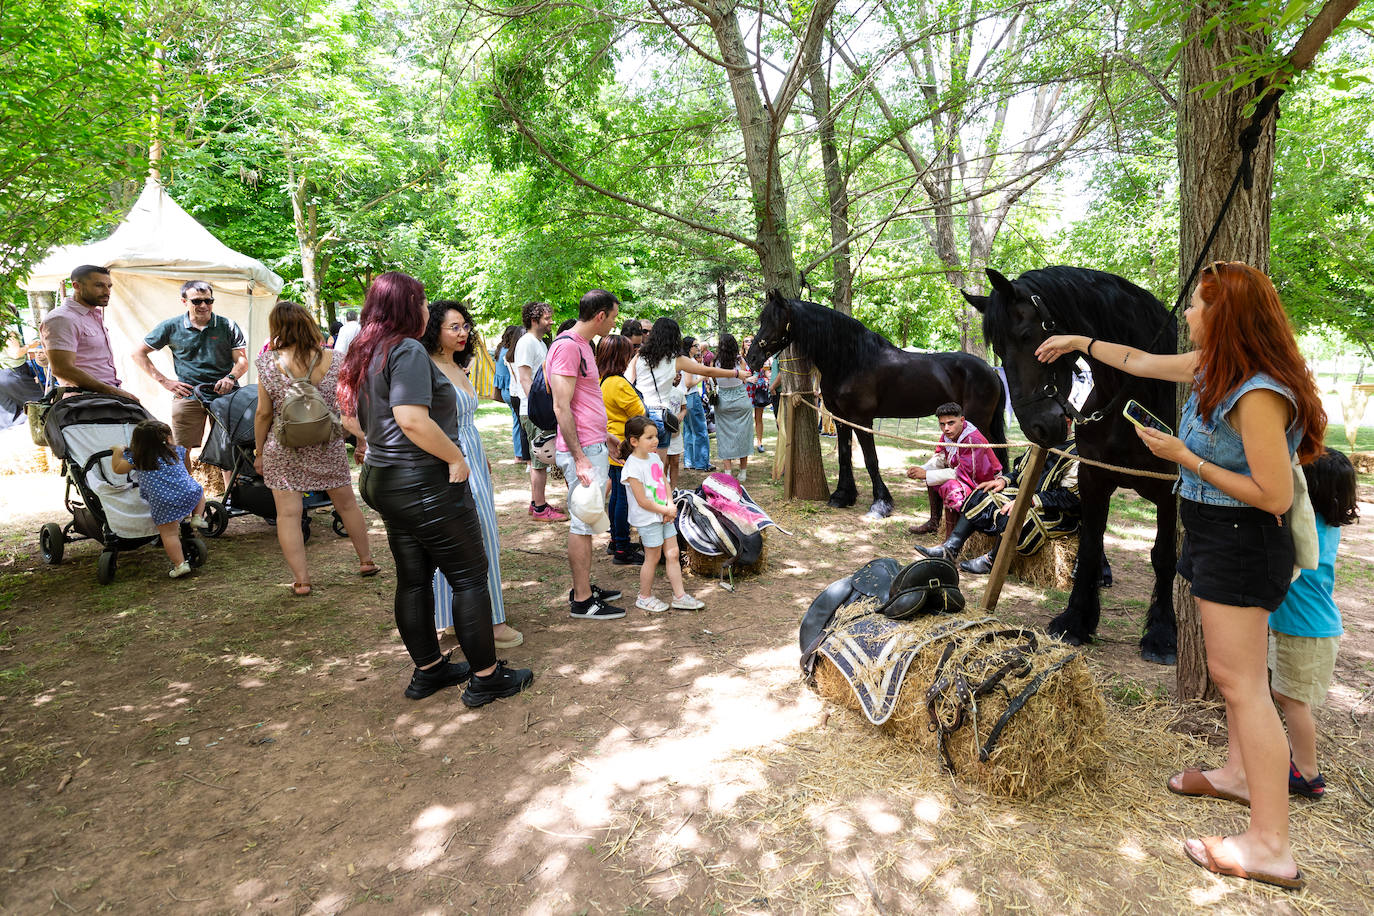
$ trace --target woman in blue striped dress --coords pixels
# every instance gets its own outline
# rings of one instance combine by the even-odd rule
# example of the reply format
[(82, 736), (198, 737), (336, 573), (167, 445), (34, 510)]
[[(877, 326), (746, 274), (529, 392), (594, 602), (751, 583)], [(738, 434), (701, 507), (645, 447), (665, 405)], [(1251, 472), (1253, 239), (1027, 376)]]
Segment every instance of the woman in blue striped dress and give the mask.
[[(488, 579), (495, 644), (498, 649), (515, 647), (523, 644), (523, 634), (506, 624), (500, 566), (500, 546), (490, 469), (474, 419), (479, 400), (466, 374), (473, 347), (472, 318), (466, 307), (458, 301), (437, 301), (430, 303), (428, 324), (421, 340), (436, 365), (454, 386), (457, 398), (459, 444), (470, 470), (469, 484), (476, 506), (484, 547), (487, 555)], [(436, 628), (442, 630), (452, 626), (452, 589), (441, 573), (436, 572), (433, 583)]]

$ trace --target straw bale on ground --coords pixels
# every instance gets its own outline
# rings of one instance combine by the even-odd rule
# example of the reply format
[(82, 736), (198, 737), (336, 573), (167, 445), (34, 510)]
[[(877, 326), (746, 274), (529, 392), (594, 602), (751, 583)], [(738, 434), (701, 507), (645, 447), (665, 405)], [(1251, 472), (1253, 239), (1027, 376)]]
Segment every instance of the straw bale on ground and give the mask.
[[(1105, 704), (1092, 673), (1076, 650), (1035, 631), (1039, 649), (1030, 655), (1032, 669), (1026, 677), (1006, 677), (1001, 687), (977, 699), (962, 728), (948, 735), (946, 746), (958, 777), (999, 796), (1036, 798), (1063, 784), (1077, 781), (1107, 758), (1103, 745)], [(918, 749), (921, 753), (940, 756), (938, 737), (931, 731), (926, 696), (943, 652), (952, 639), (958, 643), (950, 662), (963, 659), (963, 670), (971, 684), (986, 678), (995, 665), (984, 671), (980, 665), (1022, 641), (1005, 635), (979, 642), (978, 637), (1005, 628), (1001, 623), (989, 620), (931, 642), (921, 649), (909, 668), (893, 714), (880, 728), (892, 739), (891, 752), (896, 756)], [(851, 686), (831, 663), (822, 657), (816, 665), (816, 688), (823, 697), (857, 712), (860, 706)], [(979, 761), (981, 747), (1013, 699), (1037, 676), (1060, 663), (1019, 711), (1011, 716), (987, 762)], [(900, 645), (919, 646), (931, 632), (951, 621), (951, 616), (937, 615), (904, 622)], [(848, 620), (873, 608), (874, 602), (863, 602), (841, 611)], [(945, 704), (936, 704), (943, 721), (952, 721), (954, 710)], [(858, 677), (880, 677), (880, 671), (859, 670)]]
[[(696, 575), (707, 578), (719, 578), (731, 558), (725, 555), (717, 556), (709, 556), (702, 554), (688, 546), (684, 546), (684, 551), (688, 561), (688, 568)], [(740, 578), (758, 575), (767, 567), (769, 529), (762, 530), (763, 544), (757, 562), (752, 564), (733, 564), (733, 575)]]
[[(1078, 553), (1078, 535), (1070, 535), (1049, 540), (1040, 551), (1028, 557), (1014, 553), (1008, 576), (1039, 588), (1053, 588), (1066, 591), (1072, 588), (1073, 569)], [(981, 532), (975, 532), (966, 542), (960, 555), (963, 560), (979, 557), (994, 549), (997, 543), (992, 537)], [(986, 577), (974, 576), (961, 572), (961, 579), (966, 587), (974, 582), (985, 584)]]
[(27, 425), (5, 431), (6, 435), (0, 438), (0, 475), (9, 475), (53, 472), (60, 471), (60, 462), (53, 458), (46, 447), (34, 445)]

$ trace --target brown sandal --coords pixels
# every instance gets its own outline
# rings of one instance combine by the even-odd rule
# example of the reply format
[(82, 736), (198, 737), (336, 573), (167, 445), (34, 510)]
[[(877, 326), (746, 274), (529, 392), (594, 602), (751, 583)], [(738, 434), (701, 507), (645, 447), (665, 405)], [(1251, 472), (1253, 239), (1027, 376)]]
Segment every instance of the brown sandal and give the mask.
[(1292, 890), (1301, 890), (1305, 884), (1305, 879), (1300, 870), (1292, 878), (1255, 871), (1248, 872), (1223, 852), (1220, 847), (1225, 838), (1221, 836), (1211, 836), (1198, 839), (1203, 847), (1202, 857), (1195, 854), (1185, 841), (1185, 854), (1197, 865), (1215, 874), (1250, 880)]
[(1178, 788), (1174, 787), (1172, 779), (1165, 784), (1168, 789), (1173, 794), (1188, 797), (1206, 797), (1235, 802), (1248, 807), (1251, 803), (1248, 799), (1223, 790), (1218, 789), (1206, 778), (1201, 769), (1196, 767), (1186, 769), (1177, 775), (1181, 777)]
[(301, 597), (309, 596), (312, 590), (310, 583), (293, 582), (292, 587), (294, 596)]
[(362, 577), (369, 577), (377, 575), (380, 571), (380, 567), (371, 559), (366, 561), (360, 561), (359, 574)]

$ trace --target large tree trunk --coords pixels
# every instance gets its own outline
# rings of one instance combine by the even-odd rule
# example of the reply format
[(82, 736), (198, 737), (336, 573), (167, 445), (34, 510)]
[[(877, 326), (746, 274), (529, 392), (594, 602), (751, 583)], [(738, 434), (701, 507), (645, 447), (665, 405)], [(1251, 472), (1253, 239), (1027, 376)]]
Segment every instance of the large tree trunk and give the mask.
[[(1182, 52), (1181, 85), (1177, 139), (1180, 173), (1180, 283), (1186, 280), (1226, 196), (1242, 159), (1237, 137), (1250, 120), (1242, 116), (1243, 107), (1252, 97), (1250, 92), (1219, 93), (1207, 99), (1196, 87), (1216, 79), (1226, 63), (1240, 56), (1243, 45), (1258, 49), (1268, 44), (1268, 35), (1231, 28), (1218, 29), (1213, 43), (1189, 42)], [(1253, 158), (1254, 182), (1252, 190), (1239, 189), (1207, 256), (1207, 260), (1242, 260), (1267, 273), (1269, 265), (1270, 189), (1272, 185), (1275, 119), (1268, 120)], [(1178, 626), (1177, 692), (1180, 699), (1215, 698), (1218, 694), (1208, 675), (1200, 621), (1188, 584), (1181, 578), (1175, 579), (1175, 603)], [(1184, 36), (1195, 34), (1212, 15), (1225, 15), (1224, 4), (1209, 3), (1195, 5), (1184, 26)], [(1179, 352), (1192, 349), (1185, 322), (1179, 319)], [(1180, 408), (1189, 391), (1180, 389)]]
[(307, 200), (308, 179), (304, 176), (296, 178), (292, 164), (288, 156), (287, 163), (294, 225), (301, 262), (304, 305), (313, 316), (319, 317), (319, 285), (316, 267), (317, 247), (317, 219), (314, 205)]
[(849, 238), (850, 230), (848, 189), (839, 159), (834, 121), (832, 117), (828, 76), (818, 65), (810, 73), (810, 83), (815, 117), (818, 125), (819, 141), (826, 184), (832, 247), (836, 248), (831, 258), (833, 270), (832, 299), (833, 309), (852, 316), (853, 285)]
[[(786, 119), (786, 106), (771, 112), (764, 104), (739, 26), (734, 4), (717, 9), (711, 23), (723, 61), (727, 65), (736, 114), (741, 129), (746, 166), (751, 188), (757, 231), (758, 251), (765, 282), (788, 297), (796, 297), (801, 289), (787, 219), (786, 195), (779, 165), (777, 135), (773, 118)], [(788, 435), (790, 477), (787, 489), (790, 497), (826, 501), (829, 490), (820, 456), (819, 432), (814, 423), (796, 422)], [(783, 352), (788, 366), (795, 371), (785, 374), (779, 389), (785, 394), (795, 391), (809, 391), (812, 366), (793, 346)], [(809, 53), (817, 54), (819, 40)]]

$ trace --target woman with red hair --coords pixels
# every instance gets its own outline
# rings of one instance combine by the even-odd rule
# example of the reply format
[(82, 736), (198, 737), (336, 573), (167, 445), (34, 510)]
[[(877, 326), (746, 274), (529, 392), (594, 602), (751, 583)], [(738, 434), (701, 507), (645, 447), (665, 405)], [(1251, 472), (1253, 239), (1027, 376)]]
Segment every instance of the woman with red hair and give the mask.
[[(382, 516), (396, 567), (395, 617), (400, 635), (416, 667), (404, 695), (415, 700), (471, 679), (461, 699), (472, 708), (521, 692), (534, 680), (531, 670), (509, 668), (495, 657), (487, 563), (475, 502), (468, 484), (469, 468), (460, 445), (455, 389), (419, 342), (427, 324), (428, 310), (423, 284), (402, 272), (388, 272), (378, 277), (369, 288), (361, 317), (361, 329), (349, 347), (339, 379), (340, 405), (348, 426), (366, 438), (366, 456), (359, 486), (365, 501)], [(435, 629), (435, 605), (431, 581), (437, 567), (453, 590), (452, 611), (456, 633), (467, 663), (455, 663), (441, 653)]]
[(1294, 544), (1282, 517), (1293, 501), (1291, 461), (1312, 462), (1322, 453), (1326, 419), (1315, 382), (1298, 348), (1278, 295), (1267, 275), (1241, 262), (1217, 262), (1203, 271), (1185, 315), (1195, 349), (1185, 354), (1159, 355), (1113, 343), (1068, 335), (1049, 337), (1036, 353), (1046, 363), (1074, 350), (1133, 375), (1193, 384), (1181, 416), (1181, 438), (1145, 427), (1137, 432), (1153, 454), (1178, 464), (1184, 541), (1177, 572), (1189, 581), (1200, 612), (1209, 673), (1225, 699), (1230, 756), (1226, 766), (1212, 771), (1189, 768), (1169, 779), (1168, 789), (1177, 795), (1220, 798), (1247, 804), (1251, 811), (1250, 827), (1242, 834), (1186, 840), (1185, 853), (1197, 864), (1213, 872), (1291, 888), (1304, 885), (1289, 844), (1286, 739), (1267, 683), (1268, 616), (1285, 598), (1294, 568)]

